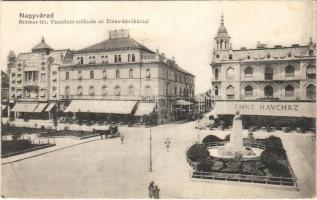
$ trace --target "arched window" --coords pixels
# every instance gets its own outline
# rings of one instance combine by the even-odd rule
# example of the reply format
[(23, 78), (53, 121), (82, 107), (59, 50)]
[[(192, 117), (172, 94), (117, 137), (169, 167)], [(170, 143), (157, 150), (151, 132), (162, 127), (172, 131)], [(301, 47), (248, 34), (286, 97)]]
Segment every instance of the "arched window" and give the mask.
[(177, 95), (177, 86), (175, 86), (174, 89), (174, 95)]
[(231, 67), (229, 67), (226, 71), (226, 76), (228, 80), (230, 80), (234, 79), (235, 75), (235, 72), (233, 68)]
[(285, 69), (285, 76), (288, 77), (294, 77), (295, 75), (295, 70), (293, 66), (292, 65), (288, 65)]
[(83, 86), (78, 86), (77, 89), (77, 95), (82, 95), (83, 90), (82, 87)]
[(128, 54), (128, 62), (132, 61), (131, 60), (131, 56), (132, 55)]
[(219, 94), (218, 86), (215, 86), (215, 96), (218, 96)]
[(90, 71), (90, 79), (94, 79), (94, 71)]
[(252, 69), (249, 65), (244, 71), (244, 78), (247, 79), (252, 79), (253, 77), (253, 67)]
[(132, 62), (135, 62), (135, 54), (132, 54)]
[(82, 71), (78, 71), (78, 79), (81, 80), (82, 78)]
[(309, 50), (309, 56), (314, 56), (314, 51), (313, 50)]
[(246, 97), (250, 97), (253, 96), (253, 87), (249, 85), (245, 87), (245, 95)]
[(219, 59), (220, 58), (219, 54), (216, 54), (216, 58)]
[(108, 94), (108, 90), (107, 86), (103, 85), (105, 86), (102, 86), (102, 94), (103, 96), (107, 96)]
[(105, 70), (103, 70), (103, 79), (107, 79), (107, 71)]
[(132, 95), (134, 94), (134, 86), (129, 86), (129, 94)]
[(267, 58), (270, 59), (270, 54), (269, 55), (268, 53)]
[(151, 78), (151, 74), (150, 69), (146, 69), (146, 78)]
[(114, 58), (114, 62), (117, 63), (118, 61), (117, 55), (115, 55)]
[(166, 71), (166, 79), (168, 79), (168, 71)]
[(314, 65), (308, 65), (310, 66), (306, 67), (306, 77), (309, 79), (316, 79), (316, 66)]
[(71, 87), (67, 86), (65, 88), (65, 97), (69, 97), (70, 93), (70, 88)]
[(311, 84), (307, 86), (306, 89), (306, 97), (308, 100), (312, 100), (316, 99), (316, 89), (315, 85)]
[(66, 75), (65, 79), (68, 80), (69, 78), (69, 72), (66, 72), (66, 73), (65, 77)]
[(84, 64), (84, 60), (83, 57), (80, 57), (80, 64)]
[(232, 60), (233, 57), (232, 54), (229, 54), (229, 60)]
[(118, 62), (121, 62), (121, 55), (118, 55)]
[(116, 78), (120, 78), (120, 71), (118, 70), (116, 70)]
[(115, 97), (116, 96), (120, 96), (120, 92), (121, 92), (120, 86), (116, 86), (114, 90)]
[(184, 87), (183, 92), (183, 96), (186, 96), (186, 89)]
[(285, 97), (294, 97), (294, 87), (291, 85), (287, 85), (285, 88)]
[(152, 94), (151, 87), (150, 86), (146, 86), (145, 89), (145, 96), (151, 96)]
[(215, 80), (218, 80), (219, 76), (219, 70), (217, 69), (215, 69)]
[(168, 91), (168, 84), (166, 84), (165, 87), (165, 95), (167, 96), (169, 94)]
[(228, 99), (234, 99), (235, 95), (234, 88), (232, 85), (229, 85), (226, 89), (226, 95)]
[(89, 90), (89, 94), (92, 95), (94, 95), (94, 86), (90, 86)]
[(223, 39), (221, 39), (220, 42), (220, 49), (222, 49), (223, 41)]
[(273, 68), (271, 66), (267, 66), (265, 69), (265, 80), (273, 80)]
[(265, 87), (264, 90), (264, 95), (265, 97), (272, 98), (273, 96), (273, 87), (269, 85)]
[(129, 78), (133, 78), (133, 69), (130, 69), (129, 72)]

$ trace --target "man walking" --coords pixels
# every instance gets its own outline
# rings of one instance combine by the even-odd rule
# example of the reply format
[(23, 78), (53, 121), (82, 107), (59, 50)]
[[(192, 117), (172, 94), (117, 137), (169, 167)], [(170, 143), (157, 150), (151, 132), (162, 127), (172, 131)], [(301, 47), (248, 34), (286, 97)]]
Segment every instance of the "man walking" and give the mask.
[(123, 144), (124, 138), (123, 134), (120, 138), (121, 142), (121, 144)]
[(168, 137), (165, 141), (166, 149), (167, 147), (167, 152), (169, 152), (170, 143), (171, 143), (169, 138)]
[(154, 196), (154, 183), (155, 182), (151, 181), (148, 189), (149, 191), (149, 198), (153, 198)]

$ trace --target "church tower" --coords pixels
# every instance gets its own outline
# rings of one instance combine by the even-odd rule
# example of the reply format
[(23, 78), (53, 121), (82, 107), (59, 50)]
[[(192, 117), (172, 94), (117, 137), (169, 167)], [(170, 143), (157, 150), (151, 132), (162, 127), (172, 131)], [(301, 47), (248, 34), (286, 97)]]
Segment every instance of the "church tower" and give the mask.
[(227, 30), (224, 24), (224, 19), (222, 14), (221, 19), (221, 23), (219, 29), (218, 27), (218, 32), (215, 38), (215, 51), (230, 50), (231, 50), (231, 38), (227, 32)]

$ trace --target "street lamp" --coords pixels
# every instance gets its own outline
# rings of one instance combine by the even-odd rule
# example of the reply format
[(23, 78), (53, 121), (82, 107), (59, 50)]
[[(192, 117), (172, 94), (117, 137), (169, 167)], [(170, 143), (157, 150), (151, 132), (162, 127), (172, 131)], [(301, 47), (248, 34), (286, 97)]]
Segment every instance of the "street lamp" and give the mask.
[(149, 172), (152, 172), (152, 139), (151, 130), (151, 126), (150, 129), (150, 161)]

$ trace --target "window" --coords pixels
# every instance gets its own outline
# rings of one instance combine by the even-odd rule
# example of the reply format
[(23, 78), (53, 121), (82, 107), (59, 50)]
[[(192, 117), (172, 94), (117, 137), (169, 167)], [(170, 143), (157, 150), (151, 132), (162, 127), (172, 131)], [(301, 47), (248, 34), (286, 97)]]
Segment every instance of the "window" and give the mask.
[(78, 86), (77, 89), (77, 95), (82, 95), (83, 90), (82, 87), (83, 86)]
[(309, 65), (306, 69), (306, 77), (309, 79), (316, 79), (316, 66), (314, 65)]
[(69, 86), (66, 86), (65, 89), (65, 97), (69, 97), (70, 93), (70, 89)]
[(41, 82), (45, 82), (46, 80), (46, 75), (42, 73), (41, 76)]
[(217, 69), (215, 69), (215, 80), (218, 80), (219, 76), (219, 70)]
[(285, 89), (285, 97), (294, 97), (294, 87), (290, 85), (287, 85)]
[(116, 78), (120, 78), (120, 71), (118, 70), (116, 70)]
[(166, 71), (166, 79), (168, 79), (168, 71)]
[(235, 72), (233, 68), (229, 67), (226, 71), (226, 76), (228, 80), (230, 80), (234, 79), (235, 75)]
[(249, 85), (245, 87), (245, 95), (246, 97), (250, 97), (253, 96), (253, 87)]
[(132, 55), (128, 54), (128, 62), (132, 61), (131, 60), (131, 56)]
[(92, 95), (94, 95), (94, 86), (90, 86), (89, 90), (89, 94)]
[(145, 89), (145, 96), (151, 96), (152, 94), (151, 87), (150, 86), (146, 86)]
[(218, 53), (216, 56), (217, 59), (220, 59), (218, 58), (220, 57)]
[(174, 95), (177, 95), (177, 87), (175, 85), (174, 90)]
[(291, 53), (290, 54), (289, 52), (288, 57), (291, 57)]
[(103, 96), (107, 96), (108, 94), (108, 90), (107, 86), (103, 85), (105, 86), (102, 86), (102, 94)]
[(65, 79), (68, 80), (69, 78), (69, 72), (66, 72), (66, 76)]
[(132, 95), (134, 94), (134, 87), (133, 86), (129, 86), (129, 94)]
[(114, 92), (115, 96), (120, 96), (120, 90), (121, 92), (120, 86), (116, 86)]
[(84, 64), (84, 60), (83, 57), (80, 57), (80, 64)]
[(135, 62), (135, 54), (132, 54), (132, 62)]
[(150, 69), (146, 69), (146, 78), (151, 78), (151, 76)]
[(78, 71), (78, 79), (81, 80), (82, 78), (82, 72), (80, 71)]
[(90, 71), (90, 79), (94, 79), (94, 71)]
[(215, 89), (215, 96), (218, 96), (219, 94), (218, 86), (216, 86)]
[(294, 77), (295, 75), (294, 71), (295, 72), (293, 65), (292, 67), (292, 65), (288, 65), (285, 69), (285, 76), (288, 77)]
[(114, 58), (114, 62), (117, 63), (118, 61), (117, 55), (115, 55)]
[(133, 69), (130, 69), (129, 72), (129, 78), (133, 78)]
[(232, 54), (229, 54), (229, 60), (232, 60), (233, 57)]
[(168, 84), (166, 84), (165, 87), (165, 95), (168, 95)]
[(309, 56), (314, 56), (314, 51), (313, 50), (309, 50)]
[(269, 85), (265, 87), (264, 90), (264, 96), (268, 98), (272, 98), (273, 96), (273, 90), (272, 86), (269, 86)]
[(226, 89), (227, 100), (228, 99), (234, 99), (235, 95), (234, 91), (234, 87), (231, 85), (229, 85)]
[(107, 71), (105, 70), (103, 70), (103, 79), (107, 79)]
[(268, 53), (267, 58), (270, 59), (270, 54), (269, 55)]
[(250, 59), (250, 56), (247, 56), (247, 59)]
[(253, 77), (253, 68), (249, 67), (247, 67), (244, 71), (244, 78), (247, 79), (252, 79)]
[(118, 62), (121, 62), (121, 55), (118, 55)]
[(308, 100), (312, 100), (316, 99), (316, 89), (315, 85), (311, 84), (307, 86), (306, 89), (306, 97)]
[(265, 69), (265, 80), (273, 80), (273, 68), (271, 66), (267, 66)]

